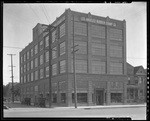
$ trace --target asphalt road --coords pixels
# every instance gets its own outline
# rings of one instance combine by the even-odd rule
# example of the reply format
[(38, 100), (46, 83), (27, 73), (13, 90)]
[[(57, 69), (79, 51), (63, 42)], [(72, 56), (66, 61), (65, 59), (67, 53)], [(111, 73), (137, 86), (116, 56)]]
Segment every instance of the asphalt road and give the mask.
[(91, 117), (98, 118), (105, 117), (109, 118), (114, 117), (131, 117), (132, 120), (146, 120), (146, 107), (133, 107), (123, 108), (119, 107), (121, 108), (100, 108), (92, 109), (76, 108), (78, 109), (72, 108), (50, 108), (52, 109), (46, 108), (11, 108), (8, 110), (4, 110), (4, 117), (50, 117), (55, 118), (60, 117), (58, 118), (69, 117), (79, 117), (77, 118), (84, 117), (86, 118)]

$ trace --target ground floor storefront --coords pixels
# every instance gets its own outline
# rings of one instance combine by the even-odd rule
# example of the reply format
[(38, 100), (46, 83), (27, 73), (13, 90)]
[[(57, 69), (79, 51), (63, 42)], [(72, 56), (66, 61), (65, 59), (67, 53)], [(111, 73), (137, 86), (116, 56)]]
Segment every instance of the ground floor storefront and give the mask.
[[(104, 105), (119, 104), (125, 104), (126, 102), (127, 97), (126, 88), (127, 77), (125, 76), (100, 75), (96, 75), (90, 74), (92, 75), (86, 74), (77, 74), (76, 77), (76, 83), (77, 101), (77, 105), (80, 106)], [(52, 105), (55, 106), (74, 106), (75, 100), (74, 89), (74, 85), (73, 74), (67, 74), (69, 75), (64, 75), (57, 77), (52, 78), (51, 89), (51, 97)], [(35, 105), (37, 104), (39, 100), (44, 100), (44, 104), (48, 106), (49, 105), (50, 97), (49, 92), (50, 92), (49, 88), (49, 84), (48, 80), (41, 80), (36, 83), (32, 83), (27, 85), (23, 85), (22, 88), (21, 101), (24, 101), (25, 98), (30, 98), (30, 102)]]

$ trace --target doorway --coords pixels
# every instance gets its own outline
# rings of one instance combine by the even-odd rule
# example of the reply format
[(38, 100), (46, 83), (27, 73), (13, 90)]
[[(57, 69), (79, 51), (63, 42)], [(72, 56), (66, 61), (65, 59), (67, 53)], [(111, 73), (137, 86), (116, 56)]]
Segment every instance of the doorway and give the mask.
[(102, 89), (96, 89), (95, 92), (96, 101), (96, 105), (103, 105), (104, 103), (104, 90)]

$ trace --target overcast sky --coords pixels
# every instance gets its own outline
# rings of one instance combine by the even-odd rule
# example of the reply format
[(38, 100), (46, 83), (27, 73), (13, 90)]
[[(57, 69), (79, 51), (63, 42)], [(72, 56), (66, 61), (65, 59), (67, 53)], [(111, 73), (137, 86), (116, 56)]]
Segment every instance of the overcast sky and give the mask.
[[(71, 10), (86, 13), (90, 12), (91, 14), (99, 16), (105, 17), (109, 16), (111, 18), (121, 20), (126, 20), (126, 41), (127, 49), (126, 47), (127, 55), (127, 62), (134, 66), (137, 66), (142, 65), (145, 69), (147, 66), (147, 39), (146, 41), (147, 35), (147, 13), (146, 2), (132, 2), (134, 3), (126, 4), (111, 4), (93, 3), (83, 4), (72, 3), (74, 4), (68, 3), (55, 3), (57, 4), (52, 3), (48, 3), (42, 4), (43, 3), (25, 4), (5, 4), (4, 2), (3, 11), (3, 84), (7, 85), (7, 83), (11, 82), (11, 73), (10, 69), (11, 59), (7, 54), (15, 54), (17, 55), (13, 56), (14, 74), (14, 82), (19, 82), (19, 53), (22, 49), (19, 48), (23, 48), (29, 44), (32, 40), (32, 30), (36, 25), (38, 23), (46, 24), (50, 24), (66, 10), (64, 9), (66, 9), (70, 8)], [(15, 47), (16, 48), (11, 48), (11, 47)]]

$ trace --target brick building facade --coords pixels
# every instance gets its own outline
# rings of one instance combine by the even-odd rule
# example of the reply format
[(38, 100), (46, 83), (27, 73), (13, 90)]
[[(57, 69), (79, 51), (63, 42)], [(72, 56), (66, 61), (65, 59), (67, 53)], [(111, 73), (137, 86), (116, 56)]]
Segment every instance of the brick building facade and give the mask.
[[(33, 29), (33, 41), (20, 52), (20, 82), (22, 86), (21, 95), (22, 95), (21, 99), (29, 96), (34, 103), (37, 97), (41, 96), (46, 98), (47, 105), (49, 101), (49, 60), (51, 60), (51, 66), (52, 74), (51, 72), (52, 99), (53, 105), (74, 106), (73, 70), (73, 56), (72, 54), (73, 38), (74, 35), (75, 46), (77, 44), (77, 48), (79, 49), (76, 53), (76, 70), (77, 92), (77, 99), (78, 105), (100, 105), (121, 104), (126, 103), (127, 95), (126, 91), (128, 79), (127, 79), (126, 56), (126, 24), (125, 20), (121, 21), (112, 19), (108, 17), (102, 17), (93, 15), (89, 12), (88, 14), (72, 11), (68, 8), (63, 14), (54, 21), (51, 25), (56, 28), (51, 29), (50, 33), (47, 31), (43, 31), (49, 26), (42, 24), (37, 24)], [(52, 58), (49, 58), (49, 44), (50, 40), (52, 42), (51, 47)]]

